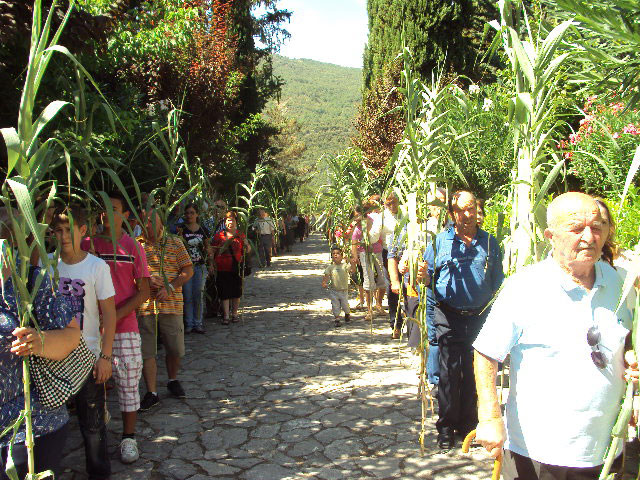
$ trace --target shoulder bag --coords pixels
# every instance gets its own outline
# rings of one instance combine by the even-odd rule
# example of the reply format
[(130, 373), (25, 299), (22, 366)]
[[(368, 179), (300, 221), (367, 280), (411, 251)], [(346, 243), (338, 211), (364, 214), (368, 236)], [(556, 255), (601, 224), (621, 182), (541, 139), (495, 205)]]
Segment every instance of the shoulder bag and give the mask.
[[(39, 394), (39, 402), (47, 408), (54, 409), (64, 405), (69, 398), (78, 393), (95, 365), (96, 357), (89, 349), (81, 333), (79, 345), (63, 360), (54, 360), (42, 357), (31, 355), (29, 361), (31, 377)], [(29, 289), (31, 290), (33, 282), (32, 271), (29, 276)]]

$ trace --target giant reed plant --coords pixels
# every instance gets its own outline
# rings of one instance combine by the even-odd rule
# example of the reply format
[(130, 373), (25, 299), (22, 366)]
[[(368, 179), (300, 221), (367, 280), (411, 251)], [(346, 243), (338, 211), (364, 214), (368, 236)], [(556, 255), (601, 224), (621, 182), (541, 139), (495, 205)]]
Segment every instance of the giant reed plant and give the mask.
[(545, 252), (544, 231), (546, 223), (542, 201), (564, 167), (564, 160), (552, 150), (555, 145), (554, 136), (560, 124), (555, 106), (559, 95), (557, 77), (573, 54), (572, 50), (558, 51), (571, 24), (571, 19), (560, 24), (547, 33), (540, 24), (537, 29), (533, 29), (521, 0), (498, 0), (500, 19), (489, 23), (498, 33), (491, 48), (501, 46), (508, 60), (514, 88), (509, 109), (509, 122), (514, 132), (514, 152), (516, 167), (513, 173), (511, 232), (505, 259), (506, 273), (512, 273), (523, 266), (541, 259)]
[[(72, 1), (56, 32), (51, 31), (56, 5), (54, 0), (43, 25), (43, 8), (40, 0), (34, 2), (30, 52), (18, 114), (18, 128), (2, 128), (1, 133), (4, 140), (8, 160), (0, 198), (9, 215), (8, 227), (12, 241), (11, 248), (7, 248), (4, 260), (11, 270), (11, 280), (15, 291), (20, 325), (25, 327), (33, 325), (40, 330), (33, 312), (33, 301), (44, 277), (55, 261), (48, 258), (45, 236), (47, 225), (38, 220), (45, 218), (47, 210), (58, 196), (59, 183), (52, 175), (58, 168), (66, 168), (69, 180), (75, 171), (68, 148), (56, 137), (41, 138), (54, 119), (65, 109), (72, 106), (71, 102), (60, 100), (51, 101), (38, 115), (35, 111), (40, 86), (54, 52), (61, 53), (73, 62), (77, 69), (79, 80), (83, 74), (95, 84), (86, 71), (65, 47), (57, 44), (73, 8)], [(20, 427), (24, 425), (28, 458), (28, 480), (47, 477), (52, 472), (35, 472), (34, 441), (32, 422), (32, 395), (29, 368), (30, 364), (28, 355), (23, 361), (24, 408), (14, 423), (2, 436), (13, 429), (12, 444)], [(37, 252), (43, 267), (30, 288), (29, 284), (29, 267), (33, 252)], [(10, 457), (7, 462), (7, 475), (13, 480), (18, 480), (15, 467)], [(66, 191), (70, 195), (70, 184)]]
[[(457, 119), (466, 117), (464, 113), (469, 111), (469, 101), (464, 92), (455, 84), (445, 82), (442, 72), (433, 74), (430, 82), (425, 82), (418, 77), (412, 67), (412, 53), (405, 47), (401, 54), (405, 66), (401, 74), (402, 84), (399, 90), (403, 98), (402, 110), (407, 122), (402, 142), (397, 145), (387, 171), (390, 177), (389, 188), (395, 192), (406, 210), (407, 221), (398, 224), (397, 230), (406, 225), (406, 236), (399, 238), (400, 232), (396, 231), (396, 237), (407, 249), (410, 287), (415, 285), (418, 266), (425, 251), (427, 238), (434, 239), (437, 231), (427, 232), (426, 224), (430, 205), (445, 206), (435, 199), (436, 185), (451, 185), (451, 179), (442, 176), (442, 171), (457, 177), (458, 183), (467, 184), (466, 180), (450, 154), (452, 145), (471, 135)], [(427, 386), (426, 371), (426, 361), (429, 348), (427, 330), (427, 293), (422, 289), (416, 316), (406, 320), (416, 323), (420, 330), (420, 344), (418, 348), (420, 356), (419, 391), (422, 407), (420, 443), (424, 447), (427, 411), (433, 412), (433, 399)]]
[[(57, 255), (52, 260), (47, 256), (46, 229), (46, 212), (58, 199), (68, 202), (79, 200), (95, 205), (102, 203), (110, 207), (110, 201), (105, 191), (107, 183), (115, 184), (126, 196), (126, 190), (115, 170), (125, 167), (119, 160), (103, 156), (90, 146), (94, 112), (101, 106), (115, 129), (114, 115), (91, 76), (70, 52), (58, 42), (73, 8), (72, 1), (56, 32), (51, 31), (57, 3), (53, 2), (43, 24), (43, 9), (41, 0), (35, 0), (31, 33), (31, 46), (23, 90), (19, 107), (17, 128), (0, 129), (6, 148), (8, 162), (0, 192), (0, 199), (8, 213), (8, 227), (12, 241), (12, 248), (6, 248), (4, 260), (11, 270), (11, 280), (15, 291), (20, 325), (39, 327), (32, 308), (34, 299), (43, 279), (57, 265)], [(62, 54), (74, 65), (77, 87), (73, 101), (53, 100), (36, 115), (35, 109), (40, 87), (53, 53)], [(29, 357), (24, 357), (23, 364), (24, 409), (2, 436), (13, 430), (11, 445), (19, 429), (24, 425), (28, 458), (28, 480), (34, 480), (46, 477), (52, 472), (35, 472), (34, 445), (32, 422), (32, 394), (29, 370)], [(181, 152), (177, 136), (177, 117), (172, 112), (167, 129), (169, 138), (165, 140), (158, 128), (158, 137), (166, 148), (169, 160), (166, 164), (168, 178), (164, 193), (167, 201), (182, 168), (188, 170), (186, 155)], [(74, 126), (71, 131), (57, 132), (55, 136), (42, 140), (44, 132), (49, 130), (54, 121), (65, 109), (73, 109)], [(86, 79), (97, 90), (104, 102), (90, 107), (86, 105), (84, 92)], [(30, 289), (29, 284), (29, 267), (33, 258), (38, 258), (43, 267)], [(194, 191), (196, 182), (190, 170), (187, 192), (170, 207), (177, 205), (186, 195)], [(7, 462), (7, 475), (13, 480), (18, 480), (16, 470), (10, 457)], [(66, 185), (55, 175), (66, 170)], [(136, 205), (127, 197), (133, 212), (137, 215)], [(108, 217), (113, 221), (113, 208), (107, 208)], [(100, 188), (94, 192), (92, 185)], [(138, 199), (140, 193), (136, 185)]]

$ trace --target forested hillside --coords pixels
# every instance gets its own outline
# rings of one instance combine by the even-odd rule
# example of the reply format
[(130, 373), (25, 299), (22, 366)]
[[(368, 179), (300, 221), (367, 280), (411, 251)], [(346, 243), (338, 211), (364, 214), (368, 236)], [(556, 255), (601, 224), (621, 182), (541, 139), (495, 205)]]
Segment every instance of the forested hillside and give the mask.
[[(334, 154), (342, 151), (350, 145), (350, 139), (355, 133), (353, 121), (361, 101), (361, 90), (362, 74), (361, 69), (344, 67), (306, 59), (291, 59), (280, 56), (273, 56), (274, 73), (284, 80), (280, 102), (286, 106), (287, 115), (296, 119), (300, 127), (299, 139), (305, 144), (306, 148), (301, 160), (306, 165), (315, 165), (323, 153)], [(317, 174), (315, 176), (313, 184), (317, 184)]]

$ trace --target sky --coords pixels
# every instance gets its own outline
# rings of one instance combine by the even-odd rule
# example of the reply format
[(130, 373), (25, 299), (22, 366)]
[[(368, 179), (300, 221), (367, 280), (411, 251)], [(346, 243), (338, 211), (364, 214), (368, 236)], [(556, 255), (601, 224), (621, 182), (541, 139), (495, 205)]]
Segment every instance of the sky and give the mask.
[(280, 51), (281, 55), (292, 58), (307, 58), (319, 61), (350, 67), (362, 68), (362, 56), (365, 44), (367, 40), (368, 22), (366, 8), (366, 0), (279, 0), (277, 6), (281, 9), (285, 9), (292, 12), (291, 22), (283, 26), (291, 34), (291, 38), (285, 42)]

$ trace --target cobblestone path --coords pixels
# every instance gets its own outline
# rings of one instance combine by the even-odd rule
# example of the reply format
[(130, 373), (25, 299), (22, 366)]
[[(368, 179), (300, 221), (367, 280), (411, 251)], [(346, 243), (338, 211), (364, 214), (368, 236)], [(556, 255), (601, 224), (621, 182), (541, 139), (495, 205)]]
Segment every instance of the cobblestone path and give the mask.
[[(459, 448), (449, 453), (438, 453), (433, 417), (428, 421), (424, 452), (421, 456), (418, 440), (421, 407), (417, 397), (416, 359), (403, 344), (391, 339), (386, 318), (375, 318), (373, 335), (361, 313), (345, 326), (334, 328), (329, 303), (320, 284), (323, 270), (330, 256), (317, 234), (302, 244), (296, 245), (292, 254), (275, 258), (271, 270), (258, 269), (246, 282), (242, 323), (224, 327), (214, 320), (206, 320), (207, 335), (188, 335), (181, 379), (187, 394), (185, 401), (168, 397), (162, 358), (159, 362), (161, 406), (139, 415), (137, 436), (141, 457), (134, 465), (123, 466), (116, 456), (122, 428), (115, 391), (109, 391), (109, 409), (113, 417), (109, 425), (113, 480), (178, 479), (200, 480), (214, 479), (276, 480), (293, 479), (471, 479), (490, 478), (491, 464), (477, 448), (471, 456), (461, 455)], [(75, 419), (72, 420), (62, 480), (84, 479), (84, 450)]]

